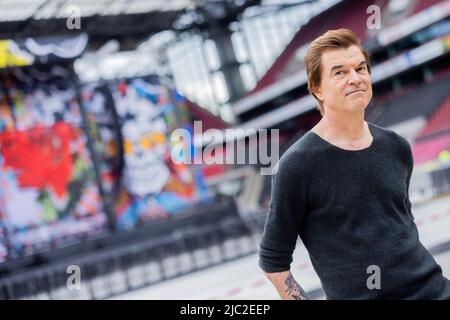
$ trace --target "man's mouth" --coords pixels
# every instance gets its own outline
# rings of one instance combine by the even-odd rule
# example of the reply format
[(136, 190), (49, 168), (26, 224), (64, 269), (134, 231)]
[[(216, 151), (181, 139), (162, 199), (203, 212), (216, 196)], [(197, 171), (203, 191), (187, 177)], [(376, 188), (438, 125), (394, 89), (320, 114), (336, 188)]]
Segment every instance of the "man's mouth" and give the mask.
[(355, 90), (350, 92), (346, 94), (346, 96), (350, 95), (354, 93), (361, 92), (365, 92), (365, 90), (361, 89), (357, 89), (359, 90)]

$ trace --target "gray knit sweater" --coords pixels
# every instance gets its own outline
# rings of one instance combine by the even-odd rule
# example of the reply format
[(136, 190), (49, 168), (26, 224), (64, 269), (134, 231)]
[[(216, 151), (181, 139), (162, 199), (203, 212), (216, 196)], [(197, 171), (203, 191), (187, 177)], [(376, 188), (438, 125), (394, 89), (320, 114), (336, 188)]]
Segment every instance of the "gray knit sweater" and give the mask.
[[(443, 277), (441, 268), (420, 242), (408, 195), (409, 185), (413, 167), (413, 161), (410, 146), (406, 140), (394, 132), (368, 122), (373, 138), (371, 145), (365, 149), (354, 151), (345, 150), (331, 144), (312, 131), (308, 132), (284, 153), (274, 170), (269, 210), (260, 246), (259, 265), (266, 272), (279, 272), (289, 270), (298, 235), (309, 253), (313, 266), (321, 281), (327, 299), (450, 299), (450, 281)], [(370, 266), (379, 266), (380, 288), (369, 289), (368, 280), (374, 273)]]

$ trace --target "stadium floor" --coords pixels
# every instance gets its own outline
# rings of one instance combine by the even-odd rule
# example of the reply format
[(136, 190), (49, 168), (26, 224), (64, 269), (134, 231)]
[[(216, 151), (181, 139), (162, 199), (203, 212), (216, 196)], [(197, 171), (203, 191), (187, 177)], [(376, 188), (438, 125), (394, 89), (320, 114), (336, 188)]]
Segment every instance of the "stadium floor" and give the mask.
[[(217, 299), (253, 299), (257, 300), (272, 299), (279, 299), (277, 294), (271, 283), (267, 280), (257, 265), (257, 255), (253, 254), (234, 261), (183, 276), (145, 288), (114, 297), (113, 299), (161, 299), (165, 300), (190, 299), (198, 300)], [(437, 262), (442, 266), (445, 277), (450, 278), (450, 195), (413, 207), (413, 211), (419, 231), (421, 241), (432, 252)], [(305, 248), (300, 243), (295, 252), (291, 271), (296, 279), (309, 294), (312, 299), (324, 299), (323, 292), (320, 285), (320, 281), (311, 264)]]

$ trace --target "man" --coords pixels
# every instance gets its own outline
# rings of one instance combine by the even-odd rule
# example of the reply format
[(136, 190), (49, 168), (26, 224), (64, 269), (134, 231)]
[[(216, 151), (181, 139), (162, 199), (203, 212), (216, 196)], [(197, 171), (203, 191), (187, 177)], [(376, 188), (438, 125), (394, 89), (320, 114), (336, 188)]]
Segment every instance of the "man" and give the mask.
[(368, 55), (352, 31), (345, 29), (329, 31), (312, 42), (304, 59), (308, 80), (308, 90), (317, 100), (322, 118), (320, 122), (289, 148), (281, 158), (273, 172), (271, 201), (259, 252), (260, 259), (259, 264), (274, 285), (282, 299), (308, 299), (305, 293), (290, 273), (290, 265), (298, 236), (302, 239), (321, 282), (327, 299), (450, 299), (450, 282), (442, 274), (442, 270), (431, 255), (420, 242), (408, 195), (409, 185), (413, 167), (413, 161), (410, 146), (406, 140), (394, 132), (364, 121), (364, 112), (372, 97), (370, 70)]

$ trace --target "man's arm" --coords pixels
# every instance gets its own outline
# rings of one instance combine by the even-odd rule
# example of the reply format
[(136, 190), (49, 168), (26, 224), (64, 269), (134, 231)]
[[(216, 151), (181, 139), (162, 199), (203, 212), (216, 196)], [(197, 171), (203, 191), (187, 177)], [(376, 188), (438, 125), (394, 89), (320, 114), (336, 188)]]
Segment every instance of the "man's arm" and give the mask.
[(265, 272), (266, 275), (273, 284), (278, 292), (282, 300), (309, 300), (305, 292), (293, 277), (290, 271), (285, 271), (281, 272), (269, 273)]
[(413, 156), (411, 146), (408, 141), (404, 138), (400, 136), (399, 136), (404, 146), (404, 151), (401, 156), (405, 158), (404, 159), (406, 165), (407, 171), (406, 180), (405, 201), (405, 205), (408, 212), (413, 221), (415, 218), (412, 212), (412, 205), (409, 197), (409, 193), (410, 181), (412, 176), (414, 164)]
[(285, 153), (277, 165), (272, 178), (271, 198), (268, 213), (260, 243), (259, 258), (259, 265), (266, 275), (272, 282), (282, 299), (303, 299), (307, 296), (292, 276), (289, 270), (303, 218), (306, 212), (306, 201), (304, 196), (302, 180), (298, 176), (299, 171), (297, 166), (298, 162), (298, 158), (296, 154), (290, 153)]

